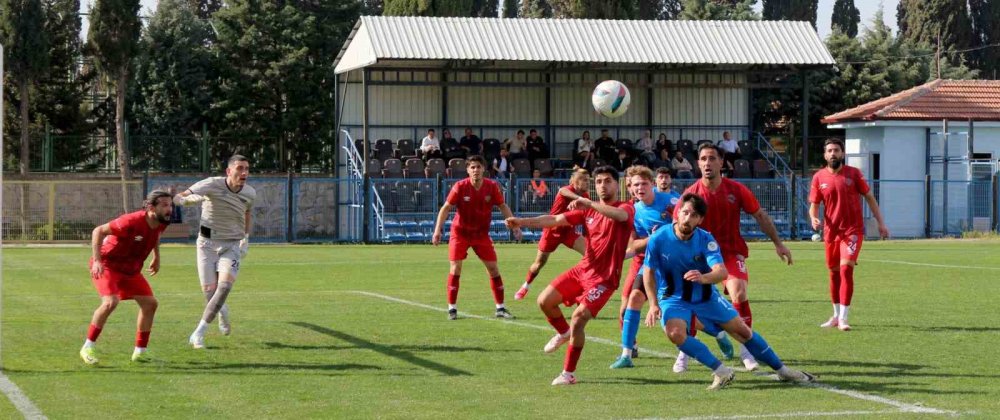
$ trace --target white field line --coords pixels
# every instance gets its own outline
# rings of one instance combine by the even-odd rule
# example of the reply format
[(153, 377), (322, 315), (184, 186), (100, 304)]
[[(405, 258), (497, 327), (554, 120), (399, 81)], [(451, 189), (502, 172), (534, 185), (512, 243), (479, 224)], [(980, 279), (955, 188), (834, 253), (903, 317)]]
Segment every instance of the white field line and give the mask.
[[(906, 414), (906, 412), (894, 410), (876, 411), (862, 411), (830, 411), (828, 412), (818, 411), (778, 413), (766, 414), (743, 415), (723, 416), (701, 416), (672, 418), (676, 420), (727, 420), (750, 419), (789, 418), (822, 417), (830, 417), (853, 416)], [(650, 418), (642, 420), (667, 420), (663, 418)]]
[(873, 262), (895, 264), (919, 266), (942, 268), (970, 269), (973, 270), (993, 270), (1000, 271), (1000, 267), (969, 266), (961, 265), (936, 264), (891, 260), (884, 260), (868, 259), (866, 258), (861, 260), (861, 262)]
[[(942, 414), (957, 415), (957, 413), (950, 411), (906, 403), (879, 396), (867, 394), (861, 392), (841, 389), (833, 386), (820, 383), (803, 384), (802, 385), (815, 388), (861, 400), (888, 405), (908, 413)], [(446, 308), (434, 306), (381, 294), (364, 291), (350, 291), (353, 293), (407, 305), (440, 312), (447, 312)], [(459, 313), (465, 317), (498, 322), (551, 332), (550, 327), (516, 321), (504, 320), (465, 313)], [(617, 348), (621, 346), (620, 340), (611, 340), (598, 337), (588, 336), (586, 340), (612, 346)], [(640, 348), (644, 352), (655, 356), (671, 358), (676, 355)]]
[(0, 390), (11, 402), (19, 412), (23, 415), (25, 419), (32, 420), (46, 420), (47, 418), (40, 410), (23, 392), (19, 387), (15, 384), (4, 374), (0, 371)]

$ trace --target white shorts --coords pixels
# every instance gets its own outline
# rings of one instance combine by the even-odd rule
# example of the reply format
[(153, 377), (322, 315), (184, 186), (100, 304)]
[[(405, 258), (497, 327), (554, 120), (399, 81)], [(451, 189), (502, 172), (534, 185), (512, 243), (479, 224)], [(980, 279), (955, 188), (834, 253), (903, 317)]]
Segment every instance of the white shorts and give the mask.
[(228, 273), (231, 277), (235, 279), (239, 273), (240, 259), (239, 240), (218, 240), (206, 238), (199, 236), (197, 240), (197, 264), (200, 281), (203, 286), (209, 285), (213, 285), (217, 283), (217, 273)]

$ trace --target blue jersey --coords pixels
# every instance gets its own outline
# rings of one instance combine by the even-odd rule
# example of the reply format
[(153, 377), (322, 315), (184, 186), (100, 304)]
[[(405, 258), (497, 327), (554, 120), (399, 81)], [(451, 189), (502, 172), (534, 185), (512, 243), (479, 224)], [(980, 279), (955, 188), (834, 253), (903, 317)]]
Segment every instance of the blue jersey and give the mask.
[(641, 201), (637, 201), (634, 205), (636, 211), (634, 225), (636, 237), (641, 239), (650, 236), (654, 229), (672, 222), (672, 211), (674, 207), (679, 199), (679, 195), (675, 192), (664, 192), (654, 191), (654, 201), (650, 206)]
[(715, 264), (724, 264), (718, 243), (710, 233), (697, 227), (691, 238), (685, 241), (678, 238), (674, 231), (674, 225), (671, 223), (660, 228), (652, 235), (647, 245), (644, 267), (652, 269), (656, 279), (658, 300), (677, 299), (692, 303), (706, 302), (718, 294), (713, 285), (696, 283), (684, 279), (684, 274), (692, 269), (707, 274)]

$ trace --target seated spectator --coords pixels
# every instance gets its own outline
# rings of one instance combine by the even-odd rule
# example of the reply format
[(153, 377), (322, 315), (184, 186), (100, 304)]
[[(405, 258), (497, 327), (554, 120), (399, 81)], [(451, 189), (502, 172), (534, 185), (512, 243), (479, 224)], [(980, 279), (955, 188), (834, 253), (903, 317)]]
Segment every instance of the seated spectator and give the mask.
[[(510, 164), (509, 153), (506, 148), (501, 148), (500, 152), (500, 156), (494, 159), (492, 165), (494, 174), (496, 178), (508, 178), (510, 174)], [(505, 139), (505, 144), (507, 141)]]
[(690, 162), (685, 158), (680, 150), (675, 151), (675, 158), (671, 161), (671, 165), (677, 174), (677, 178), (682, 179), (689, 179), (693, 178), (693, 168)]
[(633, 164), (633, 159), (631, 158), (626, 150), (619, 150), (616, 158), (608, 163), (612, 166), (616, 168), (620, 171), (623, 171), (627, 168)]
[(723, 153), (724, 165), (724, 169), (728, 169), (729, 173), (733, 173), (735, 160), (742, 158), (739, 152), (738, 142), (731, 138), (730, 132), (726, 131), (723, 134), (723, 140), (719, 141), (718, 145), (721, 149)]
[(651, 165), (656, 160), (655, 143), (651, 136), (651, 130), (645, 130), (642, 138), (639, 139), (636, 143), (636, 151), (640, 159), (642, 164)]
[(422, 156), (425, 161), (432, 158), (443, 158), (443, 154), (441, 150), (439, 139), (436, 136), (434, 129), (428, 129), (427, 134), (421, 141), (420, 150), (423, 156)]
[(671, 168), (671, 159), (669, 151), (666, 149), (660, 149), (657, 157), (651, 164), (651, 168)]
[(460, 140), (460, 147), (465, 150), (466, 155), (480, 155), (482, 152), (482, 140), (478, 136), (474, 135), (472, 129), (469, 127), (465, 127), (464, 136)]
[(539, 136), (536, 129), (530, 129), (527, 141), (528, 158), (532, 163), (536, 159), (546, 159), (550, 157), (548, 148), (543, 138)]
[[(658, 137), (656, 144), (656, 156), (660, 156), (662, 150), (666, 150), (669, 152), (670, 148), (670, 144), (666, 134), (661, 132)], [(668, 157), (669, 159), (669, 154)]]
[(541, 178), (541, 174), (540, 170), (536, 169), (533, 172), (533, 176), (529, 183), (530, 193), (530, 203), (535, 204), (549, 196), (549, 191), (545, 181)]
[(615, 141), (611, 138), (607, 129), (602, 129), (601, 136), (595, 141), (594, 146), (597, 150), (591, 152), (596, 154), (596, 158), (604, 160), (607, 162), (611, 162), (617, 158), (618, 154)]
[(444, 129), (442, 132), (442, 137), (440, 140), (440, 146), (446, 162), (454, 158), (460, 158), (464, 159), (466, 155), (465, 151), (459, 147), (458, 140), (453, 137), (448, 129)]
[(511, 160), (528, 157), (527, 152), (527, 143), (525, 137), (525, 132), (522, 130), (518, 130), (515, 138), (511, 139), (509, 138), (504, 140), (503, 148), (509, 152), (509, 157)]
[(594, 149), (594, 144), (589, 131), (583, 131), (581, 138), (580, 138), (575, 141), (576, 145), (576, 150), (573, 157), (573, 162), (576, 167), (581, 168), (589, 168), (588, 164), (593, 160), (592, 150)]

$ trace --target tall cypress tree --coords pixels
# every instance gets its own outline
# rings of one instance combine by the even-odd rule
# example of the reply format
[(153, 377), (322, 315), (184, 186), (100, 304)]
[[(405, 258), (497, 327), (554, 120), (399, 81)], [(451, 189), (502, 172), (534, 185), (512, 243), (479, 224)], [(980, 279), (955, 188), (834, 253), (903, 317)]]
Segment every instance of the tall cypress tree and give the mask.
[(836, 0), (833, 9), (831, 21), (831, 29), (845, 34), (851, 38), (857, 37), (858, 29), (858, 25), (860, 21), (860, 13), (854, 3), (854, 0)]
[(898, 7), (897, 14), (901, 38), (926, 43), (933, 46), (937, 44), (937, 37), (940, 32), (943, 49), (964, 49), (969, 47), (973, 38), (972, 24), (969, 18), (966, 0), (901, 0)]
[(546, 0), (522, 0), (518, 17), (527, 18), (549, 18), (553, 17), (553, 6)]
[(518, 5), (519, 1), (517, 0), (503, 0), (503, 4), (502, 17), (507, 18), (517, 18), (518, 16), (519, 9)]
[(473, 0), (472, 5), (472, 17), (490, 17), (495, 18), (498, 14), (498, 10), (499, 2), (496, 0)]
[(761, 17), (754, 11), (752, 6), (757, 0), (681, 0), (681, 9), (677, 16), (677, 19), (688, 20), (755, 20)]
[[(969, 0), (974, 36), (974, 46), (1000, 44), (1000, 0)], [(974, 66), (981, 71), (984, 77), (991, 79), (997, 79), (1000, 75), (1000, 47), (993, 47), (979, 49), (971, 54)]]
[(19, 167), (20, 173), (25, 174), (30, 170), (30, 121), (29, 116), (31, 88), (45, 75), (49, 60), (49, 41), (44, 25), (45, 19), (41, 0), (4, 0), (0, 5), (0, 34), (4, 47), (4, 60), (11, 79), (17, 87), (20, 119), (20, 152)]
[(433, 0), (384, 0), (383, 16), (434, 16)]
[(816, 27), (818, 0), (763, 0), (762, 18), (765, 20), (778, 20), (807, 21), (811, 23), (814, 28)]

